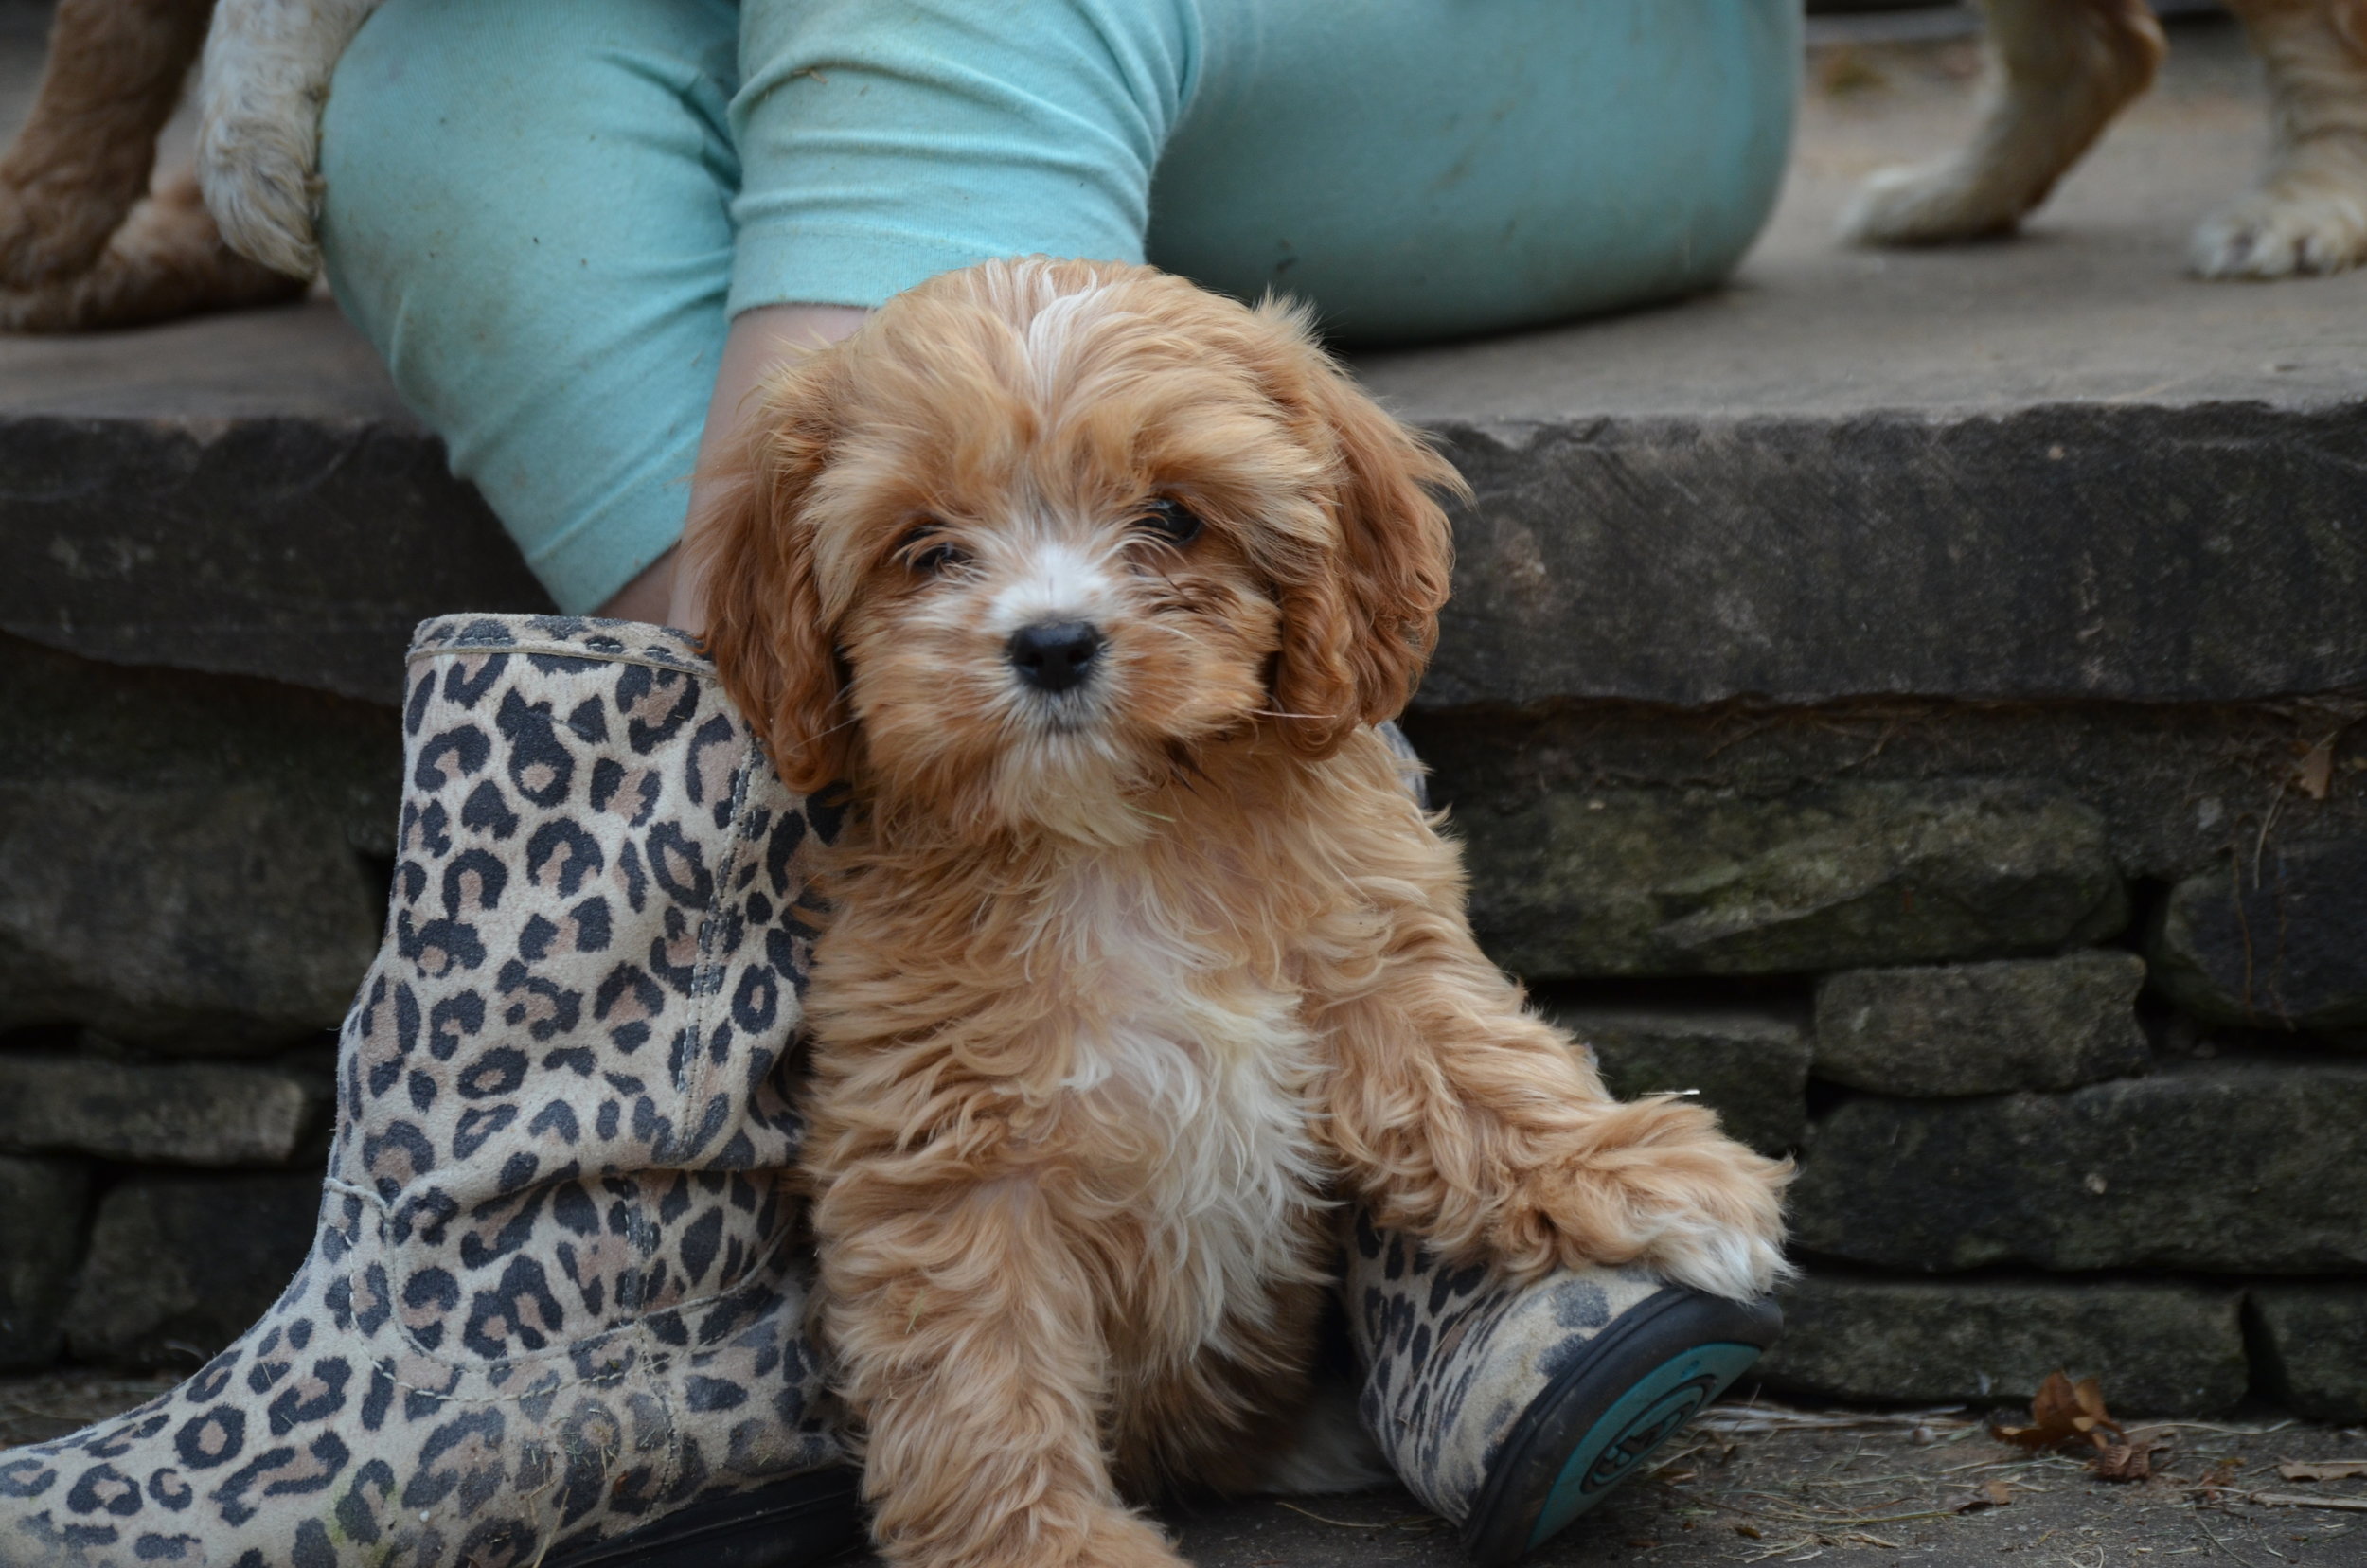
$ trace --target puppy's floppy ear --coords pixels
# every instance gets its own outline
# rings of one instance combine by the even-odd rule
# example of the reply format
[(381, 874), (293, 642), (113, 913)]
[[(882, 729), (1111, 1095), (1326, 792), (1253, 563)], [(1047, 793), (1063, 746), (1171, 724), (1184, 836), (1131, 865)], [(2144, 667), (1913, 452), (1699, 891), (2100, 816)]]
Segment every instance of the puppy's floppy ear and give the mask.
[(812, 793), (849, 775), (855, 738), (840, 667), (814, 571), (814, 530), (803, 513), (805, 496), (828, 461), (835, 432), (828, 379), (810, 359), (772, 384), (735, 453), (717, 472), (723, 501), (703, 523), (692, 546), (705, 575), (708, 620), (704, 642), (727, 691), (763, 739), (782, 781), (796, 793)]
[(1436, 640), (1438, 612), (1448, 597), (1451, 561), (1450, 523), (1432, 491), (1467, 496), (1469, 489), (1457, 471), (1418, 434), (1382, 410), (1314, 341), (1305, 312), (1269, 299), (1256, 312), (1275, 341), (1268, 374), (1269, 390), (1331, 467), (1326, 503), (1339, 535), (1337, 547), (1277, 584), (1284, 623), (1273, 692), (1282, 735), (1294, 749), (1315, 758), (1330, 754), (1358, 725), (1393, 718), (1402, 710)]

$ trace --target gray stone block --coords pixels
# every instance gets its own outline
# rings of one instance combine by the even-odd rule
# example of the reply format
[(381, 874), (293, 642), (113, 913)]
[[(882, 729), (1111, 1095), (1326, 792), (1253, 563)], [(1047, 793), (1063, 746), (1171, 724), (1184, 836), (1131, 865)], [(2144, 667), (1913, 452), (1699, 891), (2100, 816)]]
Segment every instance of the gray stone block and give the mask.
[(1913, 784), (1934, 778), (2008, 784), (2039, 779), (2102, 815), (2109, 854), (2124, 877), (2177, 882), (2240, 850), (2248, 864), (2268, 827), (2270, 846), (2367, 838), (2367, 779), (2358, 768), (2367, 740), (2356, 728), (2337, 750), (2331, 786), (2323, 801), (2300, 788), (2299, 757), (2346, 722), (2343, 704), (1973, 703), (1925, 698), (1860, 698), (1800, 708), (1744, 702), (1695, 709), (1629, 702), (1572, 703), (1517, 714), (1499, 709), (1411, 713), (1404, 726), (1431, 769), (1433, 795), (1461, 820), (1497, 811), (1532, 812), (1550, 795), (1602, 799), (1618, 791), (1718, 788), (1771, 801), (1807, 794), (1840, 781)]
[(19, 1152), (79, 1152), (125, 1161), (212, 1167), (285, 1165), (302, 1153), (325, 1115), (333, 1089), (329, 1079), (273, 1067), (204, 1063), (131, 1064), (88, 1057), (0, 1056), (0, 1149)]
[(2298, 1064), (2223, 1060), (2169, 1065), (2149, 1078), (2113, 1080), (2056, 1095), (2027, 1093), (1946, 1102), (1863, 1097), (1841, 1104), (1812, 1129), (1801, 1176), (1790, 1193), (1795, 1244), (1808, 1253), (1896, 1270), (1949, 1271), (2016, 1262), (2055, 1270), (2170, 1268), (2233, 1274), (2367, 1272), (2367, 1064)]
[(2180, 882), (2168, 898), (2149, 941), (2156, 981), (2177, 1004), (2210, 1021), (2315, 1031), (2367, 1031), (2367, 836), (2251, 856), (2237, 854), (2228, 864)]
[[(199, 335), (219, 355), (276, 338), (277, 357), (253, 365), (229, 386), (186, 384), (158, 396), (154, 383), (195, 380), (200, 365), (116, 365), (116, 402), (146, 403), (145, 418), (0, 413), (0, 628), (91, 657), (271, 678), (393, 704), (400, 696), (402, 649), (418, 620), (457, 610), (548, 610), (550, 602), (474, 490), (450, 473), (443, 446), (401, 411), (369, 355), (327, 306), (296, 312), (248, 312), (151, 336), (151, 349)], [(308, 325), (350, 350), (329, 366), (308, 365)], [(365, 397), (342, 397), (358, 382)]]
[(1717, 1114), (1727, 1133), (1764, 1152), (1777, 1154), (1799, 1145), (1806, 1129), (1806, 1087), (1810, 1057), (1808, 1035), (1799, 1019), (1764, 1009), (1668, 1007), (1603, 1007), (1565, 1002), (1548, 1007), (1551, 1016), (1593, 1051), (1608, 1089), (1623, 1099), (1659, 1092), (1698, 1091), (1700, 1103)]
[(1710, 789), (1611, 790), (1468, 804), (1456, 818), (1473, 880), (1472, 921), (1497, 962), (1531, 980), (1597, 976), (1774, 973), (2002, 955), (2098, 939), (2126, 923), (2127, 900), (2095, 811), (2058, 793), (2033, 785), (1934, 783), (1837, 783), (1770, 798)]
[(1819, 981), (1815, 1006), (1815, 1074), (1827, 1080), (1876, 1093), (1910, 1096), (1971, 1096), (2023, 1090), (2059, 1090), (2146, 1070), (2150, 1052), (2133, 1009), (2145, 976), (2145, 961), (2130, 953), (2085, 952), (2056, 958), (1845, 971)]
[[(1517, 705), (1571, 697), (1624, 697), (1690, 705), (1749, 696), (1801, 703), (1864, 694), (2241, 700), (2367, 681), (2367, 625), (2355, 597), (2367, 571), (2349, 468), (2367, 454), (2354, 414), (2219, 405), (2180, 409), (2043, 407), (1968, 417), (1918, 408), (1837, 419), (1789, 415), (1508, 419), (1489, 430), (1460, 419), (1432, 420), (1477, 497), (1457, 518), (1455, 590), (1421, 704)], [(1429, 416), (1440, 400), (1415, 396), (1412, 412)]]
[(80, 1253), (88, 1203), (86, 1168), (80, 1161), (0, 1157), (0, 1372), (39, 1368), (53, 1361), (64, 1336), (62, 1317)]
[(132, 1176), (104, 1195), (94, 1225), (89, 1250), (69, 1310), (68, 1345), (79, 1360), (117, 1366), (187, 1368), (210, 1357), (240, 1333), (276, 1298), (306, 1256), (319, 1206), (319, 1174), (192, 1175), (142, 1173)]
[(79, 1022), (154, 1050), (187, 1051), (262, 1049), (337, 1023), (375, 946), (384, 887), (365, 857), (391, 855), (400, 775), (399, 717), (391, 711), (273, 683), (102, 665), (0, 637), (0, 724), (10, 739), (0, 758), (0, 1026)]
[(1864, 1279), (1809, 1274), (1779, 1293), (1786, 1319), (1783, 1336), (1759, 1365), (1769, 1384), (1789, 1393), (1842, 1399), (2027, 1403), (2051, 1371), (2098, 1378), (2111, 1409), (2124, 1416), (2189, 1416), (2223, 1411), (2245, 1396), (2249, 1374), (2240, 1319), (2241, 1291), (2174, 1284), (2029, 1280), (1958, 1282)]
[(2258, 1286), (2248, 1292), (2262, 1327), (2269, 1384), (2278, 1398), (2296, 1413), (2320, 1420), (2367, 1421), (2367, 1282)]
[[(2334, 321), (2294, 328), (2289, 305), (2198, 299), (2164, 275), (2138, 318), (2174, 326), (2132, 330), (2127, 269), (2063, 251), (2046, 274), (2002, 288), (1995, 256), (1967, 257), (1956, 286), (1927, 281), (1868, 316), (1868, 275), (1837, 267), (1826, 215), (1793, 241), (1783, 287), (1729, 292), (1711, 305), (1364, 360), (1372, 384), (1445, 438), (1480, 499), (1459, 521), (1457, 589), (1423, 702), (1436, 706), (1613, 696), (1688, 704), (1755, 694), (1803, 702), (1874, 692), (2158, 700), (2268, 698), (2367, 681), (2367, 626), (2356, 611), (2367, 545), (2350, 525), (2361, 445), (2350, 364), (2329, 381), (2263, 372), (2263, 334), (2346, 340)], [(391, 701), (409, 623), (454, 608), (533, 609), (545, 602), (508, 541), (329, 307), (317, 306), (8, 348), (0, 454), (0, 627), (103, 658), (268, 675)], [(2048, 351), (1984, 366), (1972, 344), (2033, 330), (2023, 297), (2088, 297), (2109, 276), (2109, 299), (2047, 315)], [(1897, 352), (1937, 332), (1969, 334), (1958, 351)], [(2127, 360), (2127, 345), (2174, 340), (2175, 348)], [(2063, 352), (2099, 373), (2058, 376)], [(2341, 297), (2312, 307), (2340, 320)]]
[(339, 820), (261, 785), (123, 787), (86, 779), (42, 784), (0, 782), (0, 1027), (75, 1020), (129, 1041), (230, 1047), (292, 1040), (337, 1023), (378, 946), (379, 903)]

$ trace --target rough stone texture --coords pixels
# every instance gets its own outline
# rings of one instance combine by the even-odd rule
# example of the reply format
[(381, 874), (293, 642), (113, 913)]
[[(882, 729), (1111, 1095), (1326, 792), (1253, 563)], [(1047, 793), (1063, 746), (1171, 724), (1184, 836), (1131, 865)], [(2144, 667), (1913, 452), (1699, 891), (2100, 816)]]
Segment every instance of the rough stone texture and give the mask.
[(1458, 518), (1456, 590), (1420, 700), (1426, 704), (1525, 704), (1575, 695), (1700, 704), (1750, 694), (1794, 703), (1875, 693), (2230, 700), (2367, 682), (2367, 534), (2353, 526), (2353, 466), (2367, 460), (2367, 431), (2353, 413), (2236, 408), (2093, 410), (2056, 407), (1965, 420), (1873, 414), (1846, 420), (1780, 415), (1546, 421), (1502, 435), (1450, 425), (1446, 447), (1477, 493)]
[[(1404, 727), (1432, 769), (1433, 797), (1462, 813), (1563, 794), (1592, 799), (1616, 789), (1682, 790), (1714, 782), (1753, 797), (1776, 797), (1840, 781), (1889, 782), (2049, 780), (2103, 815), (2109, 852), (2125, 876), (2172, 882), (2262, 847), (2294, 846), (2367, 834), (2367, 693), (2266, 704), (2056, 703), (2016, 704), (1877, 698), (1792, 709), (1739, 703), (1695, 710), (1635, 703), (1564, 704), (1528, 714), (1484, 709), (1410, 714)], [(2301, 762), (2321, 741), (2328, 744), (2327, 798), (2311, 798)]]
[(1934, 783), (1924, 785), (1841, 782), (1770, 799), (1711, 789), (1600, 791), (1468, 803), (1457, 818), (1474, 884), (1471, 914), (1482, 941), (1500, 964), (1527, 978), (1794, 972), (1860, 965), (1996, 956), (2104, 937), (2126, 922), (2127, 903), (2095, 812), (2060, 793), (2034, 785)]
[(1726, 1131), (1765, 1153), (1780, 1153), (1798, 1145), (1806, 1131), (1806, 1087), (1811, 1051), (1808, 1034), (1797, 1017), (1764, 1009), (1698, 1007), (1610, 1007), (1578, 1003), (1549, 1004), (1548, 1014), (1593, 1050), (1608, 1089), (1623, 1099), (1659, 1092), (1699, 1091), (1700, 1103), (1717, 1113)]
[(2223, 865), (2188, 878), (2172, 889), (2149, 940), (2157, 982), (2172, 1000), (2198, 1016), (2216, 1022), (2315, 1031), (2367, 1031), (2367, 837), (2232, 858)]
[(1770, 1384), (1787, 1392), (1844, 1399), (2026, 1403), (2051, 1371), (2100, 1378), (2115, 1414), (2136, 1416), (2202, 1415), (2224, 1410), (2246, 1395), (2249, 1374), (2239, 1313), (2242, 1291), (2183, 1284), (2029, 1280), (1959, 1282), (1881, 1280), (1810, 1274), (1780, 1292), (1786, 1331), (1759, 1368)]
[(2260, 1324), (2269, 1389), (2284, 1405), (2304, 1416), (2323, 1420), (2367, 1421), (2367, 1283), (2320, 1284), (2255, 1287), (2249, 1295)]
[(326, 1078), (267, 1067), (209, 1063), (136, 1065), (80, 1057), (0, 1056), (0, 1149), (15, 1152), (79, 1152), (125, 1161), (218, 1167), (286, 1165), (303, 1152), (324, 1116), (333, 1087)]
[(87, 1172), (80, 1161), (0, 1157), (0, 1371), (45, 1366), (54, 1359), (64, 1333), (60, 1312), (66, 1303), (80, 1248), (82, 1226), (87, 1208)]
[(1861, 1097), (1841, 1104), (1812, 1129), (1802, 1174), (1791, 1194), (1795, 1246), (1808, 1253), (1892, 1269), (1949, 1271), (2016, 1261), (2054, 1270), (2173, 1268), (2223, 1274), (2367, 1273), (2367, 1064), (2221, 1060), (2170, 1065), (2150, 1078), (2113, 1080), (2057, 1095), (2026, 1093), (1950, 1102)]
[(2116, 952), (2086, 952), (2055, 958), (1978, 964), (1842, 971), (1819, 980), (1815, 1005), (1815, 1074), (1827, 1080), (1876, 1093), (1913, 1096), (1985, 1095), (2020, 1089), (2057, 1090), (2145, 1071), (2152, 1059), (2133, 1007), (2147, 971), (2137, 954)]
[(116, 1366), (190, 1368), (230, 1343), (275, 1300), (305, 1256), (318, 1210), (319, 1174), (205, 1176), (142, 1173), (131, 1176), (107, 1193), (100, 1204), (88, 1253), (68, 1315), (68, 1345), (79, 1360)]
[(335, 819), (297, 812), (269, 789), (231, 786), (217, 790), (121, 789), (83, 780), (44, 786), (0, 785), (0, 1027), (74, 1019), (130, 1040), (175, 1041), (193, 1047), (294, 1039), (340, 1018), (377, 945), (376, 909), (361, 867)]
[(0, 638), (0, 723), (10, 739), (0, 757), (0, 1028), (70, 1021), (159, 1049), (201, 1051), (267, 1047), (336, 1024), (375, 949), (384, 888), (364, 857), (390, 853), (400, 760), (395, 714), (284, 686), (109, 667)]

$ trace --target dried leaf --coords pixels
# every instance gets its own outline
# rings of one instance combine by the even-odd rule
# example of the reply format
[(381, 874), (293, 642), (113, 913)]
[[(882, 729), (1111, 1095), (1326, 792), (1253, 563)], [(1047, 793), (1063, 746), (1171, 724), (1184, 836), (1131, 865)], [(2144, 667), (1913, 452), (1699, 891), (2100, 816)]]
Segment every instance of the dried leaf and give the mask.
[(1982, 1488), (1991, 1504), (1996, 1506), (2006, 1506), (2012, 1501), (2012, 1488), (2002, 1479), (1990, 1479)]
[(1951, 1512), (1960, 1514), (1979, 1512), (2002, 1506), (2010, 1501), (2010, 1491), (2000, 1483), (1992, 1482), (1979, 1490), (1959, 1492), (1942, 1499), (1941, 1506)]
[(2282, 1460), (2277, 1467), (2279, 1475), (2285, 1480), (2308, 1482), (2367, 1478), (2367, 1459), (2342, 1459), (2326, 1461)]
[(1736, 1535), (1750, 1540), (1756, 1541), (1764, 1539), (1764, 1532), (1754, 1525), (1747, 1523), (1738, 1523), (1732, 1526)]
[(2158, 1452), (2167, 1449), (2171, 1445), (2142, 1437), (2137, 1441), (2107, 1444), (2091, 1462), (2091, 1468), (2099, 1479), (2114, 1482), (2133, 1482), (2147, 1479), (2152, 1473), (2152, 1457)]
[(2299, 788), (2313, 800), (2324, 801), (2330, 790), (2334, 765), (2333, 747), (2335, 737), (2329, 736), (2313, 744), (2303, 756), (2297, 767)]
[(2100, 1449), (2108, 1446), (2105, 1430), (2125, 1442), (2126, 1434), (2107, 1410), (2098, 1381), (2091, 1376), (2074, 1385), (2059, 1368), (2048, 1376), (2032, 1402), (2032, 1423), (2025, 1427), (1992, 1427), (1992, 1434), (2001, 1439), (2035, 1451), (2088, 1443)]

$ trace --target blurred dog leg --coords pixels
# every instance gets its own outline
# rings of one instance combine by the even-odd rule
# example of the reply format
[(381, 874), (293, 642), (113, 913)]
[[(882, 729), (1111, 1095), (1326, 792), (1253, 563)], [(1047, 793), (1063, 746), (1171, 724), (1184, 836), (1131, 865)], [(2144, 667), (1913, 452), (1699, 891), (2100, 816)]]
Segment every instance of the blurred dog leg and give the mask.
[(276, 303), (299, 297), (309, 285), (242, 258), (225, 247), (201, 199), (193, 173), (185, 173), (135, 206), (86, 269), (62, 279), (27, 289), (0, 289), (0, 331), (62, 332), (131, 326), (202, 312)]
[(30, 115), (0, 162), (0, 287), (22, 290), (62, 283), (90, 265), (148, 188), (158, 134), (178, 102), (184, 82), (202, 45), (213, 0), (58, 0), (44, 71)]
[(2189, 258), (2196, 273), (2212, 277), (2264, 278), (2343, 270), (2367, 260), (2367, 4), (2359, 0), (2233, 0), (2266, 64), (2272, 103), (2272, 145), (2267, 169), (2257, 187), (2207, 217), (2193, 238)]
[(241, 254), (292, 276), (310, 277), (320, 266), (313, 223), (319, 192), (319, 124), (335, 65), (379, 0), (223, 0), (205, 47), (198, 154), (199, 181), (227, 243)]
[(2145, 0), (1988, 0), (1987, 66), (1979, 127), (1967, 146), (1935, 163), (1884, 169), (1870, 179), (1842, 218), (1842, 234), (1854, 242), (1883, 244), (1941, 242), (2009, 232), (2042, 201), (2120, 110), (2149, 86), (2165, 50), (2164, 37)]

